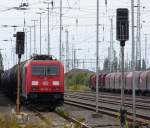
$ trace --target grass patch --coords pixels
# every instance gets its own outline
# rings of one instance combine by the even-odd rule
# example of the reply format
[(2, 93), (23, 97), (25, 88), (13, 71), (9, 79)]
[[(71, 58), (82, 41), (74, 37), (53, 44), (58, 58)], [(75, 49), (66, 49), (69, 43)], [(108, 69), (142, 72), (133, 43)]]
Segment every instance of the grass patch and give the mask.
[(65, 127), (63, 128), (82, 128), (81, 124), (79, 124), (85, 122), (85, 118), (82, 118), (80, 117), (76, 120), (79, 122), (73, 123), (72, 122), (63, 126)]
[(41, 121), (42, 122), (35, 122), (37, 121), (33, 122), (19, 123), (18, 122), (14, 116), (15, 115), (0, 115), (0, 128), (52, 128), (52, 127), (50, 124), (49, 126), (45, 125), (45, 123)]
[(75, 84), (77, 85), (72, 85), (67, 87), (66, 90), (69, 91), (86, 91), (90, 90), (89, 87), (84, 86), (86, 85), (79, 85)]
[[(66, 124), (65, 123), (64, 128), (81, 128), (81, 126), (80, 122), (83, 123), (85, 122), (85, 118), (80, 117), (75, 120), (79, 121), (75, 123), (72, 122), (68, 124)], [(65, 111), (64, 110), (61, 106), (60, 108), (58, 108), (54, 111), (56, 111), (56, 113), (65, 118), (69, 118), (69, 113)]]
[(87, 120), (84, 119), (86, 118), (81, 117), (77, 118), (77, 121), (80, 123), (75, 123), (75, 128), (81, 128), (81, 123), (83, 123)]
[(0, 119), (0, 124), (1, 128), (22, 128), (20, 126), (15, 119), (7, 115), (3, 116), (1, 116)]
[[(143, 128), (141, 124), (137, 123), (135, 124), (135, 128)], [(129, 124), (127, 128), (133, 128), (133, 124)]]
[(56, 108), (55, 112), (61, 116), (67, 118), (69, 117), (69, 113), (65, 111), (62, 107), (57, 107), (59, 108)]
[(65, 89), (68, 91), (83, 91), (90, 90), (89, 85), (89, 80), (90, 76), (92, 73), (88, 71), (85, 71), (87, 72), (80, 70), (82, 71), (74, 70), (76, 71), (71, 71), (65, 74)]
[(85, 122), (86, 120), (84, 117), (80, 117), (76, 119), (80, 122)]

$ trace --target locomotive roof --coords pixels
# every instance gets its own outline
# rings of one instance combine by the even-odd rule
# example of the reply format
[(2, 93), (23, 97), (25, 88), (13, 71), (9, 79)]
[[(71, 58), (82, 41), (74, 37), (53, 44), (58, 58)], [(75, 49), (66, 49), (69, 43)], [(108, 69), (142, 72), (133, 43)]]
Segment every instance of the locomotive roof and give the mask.
[(35, 55), (31, 56), (31, 59), (34, 60), (57, 60), (54, 56), (50, 55), (41, 55), (33, 54)]

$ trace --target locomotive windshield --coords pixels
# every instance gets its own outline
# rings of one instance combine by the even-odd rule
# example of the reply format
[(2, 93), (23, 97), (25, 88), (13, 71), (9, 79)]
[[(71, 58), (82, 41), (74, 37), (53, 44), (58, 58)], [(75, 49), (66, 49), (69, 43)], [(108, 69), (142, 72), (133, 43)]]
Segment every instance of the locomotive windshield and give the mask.
[(32, 75), (45, 75), (44, 66), (37, 65), (33, 65), (35, 66), (32, 66)]
[(57, 65), (32, 65), (32, 75), (57, 75), (59, 73), (59, 69)]
[(58, 66), (54, 65), (50, 65), (48, 66), (47, 66), (46, 70), (46, 74), (49, 75), (57, 75), (58, 73)]

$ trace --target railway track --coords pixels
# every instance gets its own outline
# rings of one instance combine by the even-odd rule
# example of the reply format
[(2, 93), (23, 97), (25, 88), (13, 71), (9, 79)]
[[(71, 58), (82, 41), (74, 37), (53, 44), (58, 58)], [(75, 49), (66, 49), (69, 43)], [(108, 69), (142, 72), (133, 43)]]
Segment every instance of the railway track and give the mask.
[[(50, 121), (49, 123), (49, 120), (45, 117), (46, 116), (41, 113), (43, 112), (39, 112), (42, 110), (40, 109), (39, 108), (39, 107), (32, 105), (28, 106), (28, 108), (34, 112), (39, 118), (49, 126), (52, 125)], [(71, 123), (72, 122), (79, 125), (80, 126), (82, 127), (80, 128), (90, 128), (90, 127), (83, 123), (77, 120), (76, 119), (69, 116), (63, 115), (56, 111), (53, 113), (55, 113), (60, 116), (66, 120)], [(45, 110), (44, 108), (43, 110)]]
[[(100, 95), (99, 100), (99, 102), (103, 103), (107, 103), (111, 104), (118, 105), (120, 104), (121, 98), (119, 97), (115, 97), (104, 95)], [(136, 108), (141, 109), (147, 110), (150, 111), (150, 100), (143, 99), (141, 100), (142, 99), (137, 99), (136, 102)], [(86, 100), (95, 101), (95, 95), (93, 95), (87, 94), (81, 93), (77, 94), (73, 95), (75, 94), (69, 94), (69, 96), (73, 97), (71, 98), (75, 97), (78, 97), (78, 99), (82, 99)], [(132, 107), (132, 99), (130, 98), (126, 98), (125, 105), (127, 107)]]
[(39, 108), (33, 105), (30, 105), (26, 107), (28, 108), (28, 109), (34, 112), (36, 116), (37, 116), (44, 122), (49, 126), (50, 124), (51, 126), (51, 124), (44, 115), (40, 112)]
[[(70, 104), (81, 107), (95, 111), (95, 94), (88, 92), (89, 93), (77, 92), (73, 93), (68, 92), (70, 93), (65, 93), (65, 103)], [(109, 115), (117, 117), (119, 117), (120, 105), (121, 100), (119, 96), (115, 95), (111, 96), (106, 94), (101, 94), (99, 97), (99, 112)], [(138, 97), (137, 100), (136, 117), (136, 121), (142, 124), (146, 125), (150, 125), (150, 100), (147, 98), (144, 99), (144, 97)], [(130, 96), (128, 96), (127, 95), (125, 104), (127, 111), (127, 119), (130, 121), (132, 121), (132, 100)]]

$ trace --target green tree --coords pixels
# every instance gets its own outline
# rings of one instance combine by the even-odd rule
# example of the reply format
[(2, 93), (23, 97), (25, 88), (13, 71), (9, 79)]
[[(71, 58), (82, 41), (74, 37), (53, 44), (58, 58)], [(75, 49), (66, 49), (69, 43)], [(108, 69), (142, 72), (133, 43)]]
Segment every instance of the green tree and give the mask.
[(142, 69), (143, 71), (146, 70), (146, 64), (144, 58), (142, 61)]
[(105, 71), (109, 71), (110, 65), (109, 59), (107, 58), (105, 58), (103, 66), (103, 70)]

